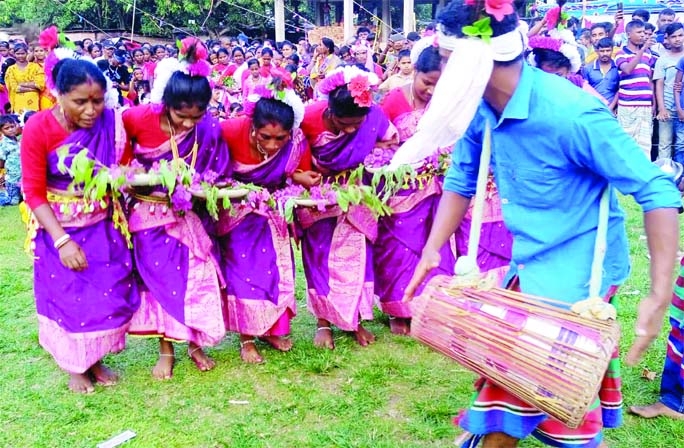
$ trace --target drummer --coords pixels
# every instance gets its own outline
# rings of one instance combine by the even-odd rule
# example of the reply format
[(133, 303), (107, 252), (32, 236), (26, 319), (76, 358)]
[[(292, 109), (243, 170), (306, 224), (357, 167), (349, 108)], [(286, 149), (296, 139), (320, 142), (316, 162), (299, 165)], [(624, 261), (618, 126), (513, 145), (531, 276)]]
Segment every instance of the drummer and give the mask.
[[(467, 92), (482, 99), (469, 126), (453, 151), (453, 162), (445, 180), (444, 191), (422, 258), (406, 291), (409, 299), (428, 271), (439, 264), (439, 249), (457, 229), (475, 191), (485, 124), (491, 125), (492, 167), (499, 189), (505, 224), (514, 236), (512, 260), (507, 285), (515, 282), (523, 292), (571, 303), (586, 299), (597, 232), (599, 201), (606, 187), (632, 195), (644, 210), (644, 221), (651, 258), (651, 291), (640, 304), (636, 327), (637, 337), (627, 357), (627, 363), (636, 364), (660, 330), (672, 296), (671, 278), (678, 244), (677, 208), (680, 204), (680, 196), (672, 181), (650, 162), (632, 139), (624, 132), (604, 105), (564, 79), (525, 65), (523, 58), (526, 33), (519, 28), (512, 0), (502, 0), (494, 9), (489, 3), (454, 0), (439, 17), (438, 40), (440, 47), (451, 50), (456, 58), (469, 46), (481, 45), (483, 55), (490, 51), (493, 64), (489, 81), (479, 92)], [(485, 448), (504, 448), (517, 446), (518, 440), (533, 435), (548, 445), (560, 447), (604, 447), (602, 428), (620, 426), (622, 403), (619, 380), (609, 373), (603, 385), (612, 390), (607, 394), (600, 393), (603, 408), (596, 403), (579, 428), (572, 430), (485, 380), (471, 408), (460, 421), (460, 425), (473, 436), (462, 446), (475, 446), (477, 439), (483, 439)], [(615, 190), (611, 189), (609, 218), (601, 295), (607, 298), (628, 278), (630, 267), (624, 218)], [(463, 29), (470, 34), (493, 34), (489, 46), (477, 39), (464, 39)], [(462, 60), (460, 77), (477, 71), (473, 68), (462, 68), (473, 61)], [(491, 18), (491, 30), (484, 30), (487, 26), (480, 18)], [(478, 63), (492, 65), (491, 60)], [(443, 76), (440, 81), (453, 82)]]

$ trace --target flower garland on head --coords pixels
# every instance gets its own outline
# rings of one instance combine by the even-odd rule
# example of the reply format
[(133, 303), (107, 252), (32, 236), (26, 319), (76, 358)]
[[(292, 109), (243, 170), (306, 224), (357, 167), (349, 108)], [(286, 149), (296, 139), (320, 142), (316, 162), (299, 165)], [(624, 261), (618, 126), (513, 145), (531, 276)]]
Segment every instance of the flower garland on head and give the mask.
[(208, 79), (213, 71), (210, 64), (207, 60), (208, 54), (208, 50), (198, 38), (190, 36), (176, 43), (179, 51), (178, 58), (167, 58), (158, 63), (155, 70), (155, 77), (152, 91), (150, 95), (151, 104), (161, 104), (164, 91), (169, 81), (175, 72), (179, 71), (193, 77), (204, 77)]
[(271, 75), (272, 79), (267, 86), (262, 85), (258, 85), (255, 89), (245, 100), (243, 104), (245, 116), (252, 117), (257, 103), (262, 99), (274, 99), (282, 102), (291, 107), (294, 113), (294, 129), (298, 128), (303, 120), (305, 112), (305, 106), (300, 98), (293, 89), (293, 82), (289, 73), (282, 69), (275, 67), (271, 71)]
[(378, 77), (374, 73), (366, 72), (356, 66), (346, 66), (337, 68), (327, 75), (325, 79), (318, 84), (318, 91), (326, 98), (333, 91), (342, 86), (346, 86), (350, 92), (356, 105), (360, 107), (370, 107), (373, 103), (372, 93), (379, 83)]
[(533, 50), (528, 56), (528, 61), (531, 66), (537, 67), (534, 51), (536, 49), (544, 49), (562, 53), (570, 62), (570, 73), (576, 73), (580, 70), (582, 63), (580, 54), (571, 31), (564, 29), (553, 29), (549, 31), (548, 36), (533, 36), (529, 41), (529, 47)]
[[(39, 45), (48, 50), (44, 65), (44, 69), (47, 88), (55, 98), (59, 94), (56, 90), (55, 79), (53, 79), (53, 71), (58, 62), (64, 59), (77, 59), (78, 55), (75, 52), (75, 44), (67, 39), (64, 33), (59, 32), (56, 26), (53, 25), (42, 31), (39, 36)], [(105, 94), (105, 105), (109, 108), (114, 108), (119, 106), (119, 96), (118, 91), (114, 88), (111, 80), (105, 76), (107, 87)], [(89, 61), (94, 64), (94, 61)]]

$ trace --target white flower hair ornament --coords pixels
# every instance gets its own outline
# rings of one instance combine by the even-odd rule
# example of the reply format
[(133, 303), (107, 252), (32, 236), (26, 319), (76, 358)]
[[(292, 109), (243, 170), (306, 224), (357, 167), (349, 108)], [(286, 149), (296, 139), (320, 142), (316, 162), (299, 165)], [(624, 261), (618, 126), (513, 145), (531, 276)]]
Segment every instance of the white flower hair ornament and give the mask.
[(299, 128), (303, 120), (305, 111), (305, 106), (300, 98), (293, 89), (293, 83), (291, 75), (284, 70), (277, 68), (271, 70), (272, 81), (266, 86), (261, 85), (256, 87), (254, 92), (247, 97), (244, 102), (244, 112), (247, 116), (252, 117), (257, 103), (262, 99), (274, 99), (282, 102), (291, 107), (294, 113), (294, 123), (293, 128)]
[(169, 81), (175, 72), (179, 71), (193, 77), (204, 77), (208, 79), (211, 74), (212, 68), (207, 60), (208, 56), (208, 50), (198, 38), (190, 36), (176, 43), (179, 50), (178, 59), (174, 58), (167, 58), (158, 63), (155, 69), (155, 76), (152, 90), (150, 96), (151, 103), (161, 105), (164, 91)]

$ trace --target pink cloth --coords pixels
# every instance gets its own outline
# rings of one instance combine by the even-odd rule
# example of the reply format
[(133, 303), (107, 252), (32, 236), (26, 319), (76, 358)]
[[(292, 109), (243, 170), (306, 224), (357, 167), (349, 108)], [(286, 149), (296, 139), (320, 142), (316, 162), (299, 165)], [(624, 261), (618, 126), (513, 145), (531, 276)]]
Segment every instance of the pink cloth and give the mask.
[(38, 315), (39, 330), (38, 335), (40, 345), (52, 355), (59, 367), (70, 373), (82, 374), (108, 354), (122, 351), (125, 347), (126, 328), (119, 328), (94, 332), (80, 333), (71, 333), (66, 331), (55, 322), (43, 316)]

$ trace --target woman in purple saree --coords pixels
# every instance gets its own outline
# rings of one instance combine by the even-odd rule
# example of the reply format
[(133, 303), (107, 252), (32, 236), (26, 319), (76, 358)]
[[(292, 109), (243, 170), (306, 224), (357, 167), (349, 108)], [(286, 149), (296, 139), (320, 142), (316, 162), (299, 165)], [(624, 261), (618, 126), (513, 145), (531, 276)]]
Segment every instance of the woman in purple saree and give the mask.
[[(153, 370), (153, 376), (158, 379), (170, 379), (173, 371), (174, 351), (172, 342), (187, 341), (189, 355), (200, 371), (210, 370), (215, 364), (201, 348), (219, 343), (225, 335), (225, 323), (221, 289), (220, 272), (213, 242), (204, 224), (210, 220), (199, 218), (207, 212), (193, 210), (186, 190), (177, 188), (170, 202), (166, 189), (159, 187), (137, 188), (131, 202), (129, 223), (133, 239), (136, 267), (143, 284), (140, 309), (131, 322), (130, 334), (160, 338), (159, 359)], [(157, 67), (157, 72), (172, 71), (169, 81), (164, 85), (158, 80), (154, 87), (163, 91), (162, 104), (140, 106), (126, 111), (123, 118), (129, 138), (134, 142), (134, 156), (147, 170), (163, 160), (170, 161), (182, 159), (201, 176), (206, 174), (228, 176), (230, 172), (228, 148), (222, 139), (218, 122), (205, 113), (212, 93), (207, 77), (186, 75), (182, 66), (174, 70), (177, 60), (163, 60)], [(202, 45), (193, 40), (191, 45)]]
[[(266, 206), (256, 196), (244, 203), (234, 205), (234, 210), (223, 210), (220, 215), (218, 231), (223, 273), (226, 283), (228, 317), (227, 328), (240, 334), (240, 357), (246, 363), (260, 363), (264, 361), (255, 344), (257, 336), (281, 352), (292, 349), (292, 342), (288, 337), (290, 333), (290, 320), (296, 315), (296, 304), (294, 292), (294, 266), (290, 235), (287, 223), (280, 213)], [(246, 100), (245, 109), (248, 116), (222, 122), (222, 133), (230, 148), (234, 179), (263, 187), (271, 192), (284, 187), (289, 179), (307, 186), (321, 177), (316, 173), (302, 171), (300, 161), (309, 148), (307, 142), (298, 126), (303, 118), (304, 107), (294, 91), (285, 88), (287, 103), (274, 98), (273, 90), (262, 87), (257, 89), (258, 96), (252, 95)]]
[[(319, 347), (334, 349), (331, 323), (343, 330), (354, 332), (358, 343), (364, 347), (374, 341), (374, 336), (360, 324), (360, 319), (370, 320), (373, 316), (374, 282), (371, 244), (377, 236), (377, 220), (366, 206), (351, 206), (346, 214), (336, 205), (321, 212), (312, 208), (300, 208), (297, 216), (301, 234), (303, 263), (308, 285), (308, 308), (318, 319), (314, 344)], [(343, 178), (346, 171), (357, 168), (374, 148), (380, 145), (389, 145), (398, 143), (396, 130), (378, 106), (371, 104), (371, 86), (377, 83), (377, 77), (354, 67), (343, 67), (335, 70), (319, 84), (319, 90), (328, 96), (328, 100), (312, 104), (307, 108), (302, 128), (310, 144), (314, 167), (322, 174), (324, 179)]]
[(74, 392), (89, 393), (94, 391), (93, 382), (109, 386), (116, 382), (117, 376), (100, 362), (106, 354), (124, 349), (127, 326), (139, 305), (131, 252), (124, 237), (115, 225), (122, 218), (120, 205), (111, 198), (93, 204), (69, 188), (74, 179), (58, 169), (58, 148), (67, 149), (66, 166), (74, 155), (87, 147), (90, 158), (106, 166), (117, 165), (126, 159), (126, 139), (120, 116), (104, 105), (106, 82), (100, 70), (90, 62), (67, 59), (56, 64), (52, 74), (59, 96), (60, 107), (38, 113), (26, 124), (21, 151), (24, 191), (27, 202), (36, 220), (32, 244), (34, 248), (34, 285), (39, 327), (39, 342), (53, 357), (59, 366), (70, 374), (69, 388)]

